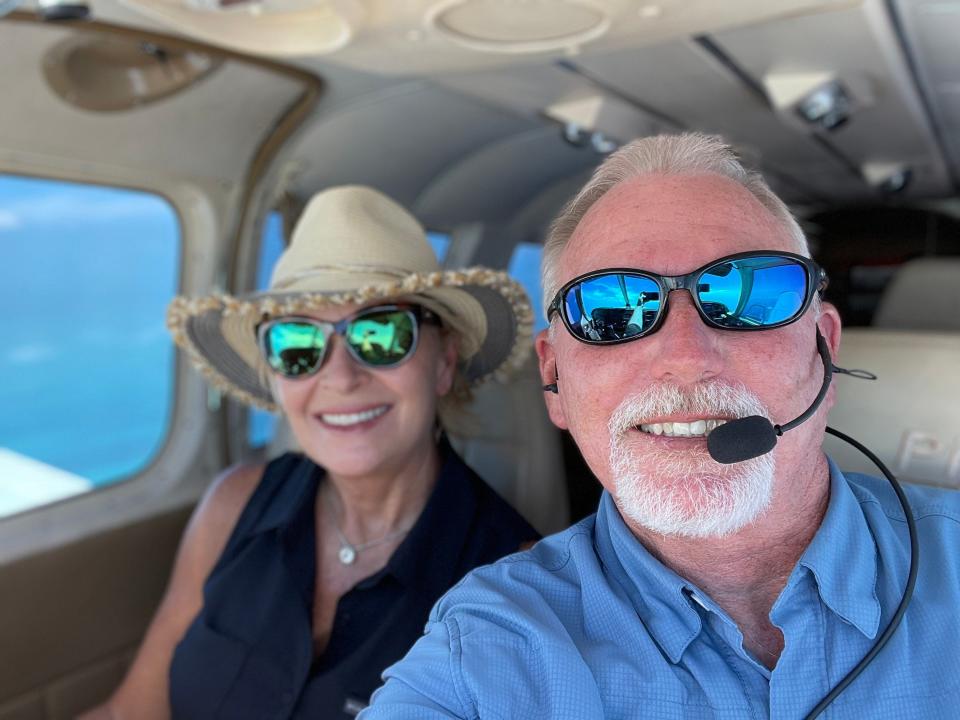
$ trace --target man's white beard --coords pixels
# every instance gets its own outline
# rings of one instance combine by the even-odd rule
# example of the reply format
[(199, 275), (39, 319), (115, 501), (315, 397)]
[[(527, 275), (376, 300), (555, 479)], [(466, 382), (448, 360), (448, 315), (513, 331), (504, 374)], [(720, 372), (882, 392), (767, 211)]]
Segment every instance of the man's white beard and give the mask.
[(768, 416), (768, 412), (756, 396), (743, 386), (733, 387), (718, 381), (711, 381), (686, 389), (670, 385), (655, 386), (622, 402), (610, 418), (610, 466), (613, 476), (617, 505), (625, 516), (642, 527), (661, 534), (699, 538), (732, 534), (752, 522), (766, 510), (771, 498), (775, 463), (772, 452), (740, 463), (726, 465), (715, 462), (705, 450), (637, 450), (637, 437), (629, 444), (626, 436), (629, 430), (658, 417), (682, 415), (705, 419), (723, 417)]

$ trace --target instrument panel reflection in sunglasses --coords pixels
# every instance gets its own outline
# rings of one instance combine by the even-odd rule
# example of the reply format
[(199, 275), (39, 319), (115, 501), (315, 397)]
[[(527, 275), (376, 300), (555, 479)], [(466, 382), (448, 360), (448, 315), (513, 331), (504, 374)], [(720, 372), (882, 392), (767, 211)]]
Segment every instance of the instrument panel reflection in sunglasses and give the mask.
[(577, 340), (589, 344), (615, 344), (630, 341), (655, 332), (662, 324), (666, 315), (669, 291), (685, 289), (690, 292), (699, 315), (708, 326), (727, 330), (744, 331), (772, 329), (790, 324), (803, 315), (817, 292), (822, 293), (828, 282), (825, 271), (809, 258), (797, 254), (777, 251), (752, 251), (723, 257), (685, 275), (665, 276), (639, 269), (617, 268), (597, 270), (574, 278), (560, 289), (548, 308), (547, 318), (558, 312), (566, 328)]
[(341, 336), (350, 355), (362, 366), (374, 369), (387, 369), (399, 366), (412, 356), (418, 345), (420, 322), (439, 324), (439, 318), (429, 310), (416, 305), (385, 305), (365, 308), (337, 322), (327, 322), (308, 317), (287, 316), (271, 319), (258, 325), (257, 330), (259, 348), (269, 367), (279, 375), (291, 379), (304, 378), (315, 374), (322, 366), (334, 334)]

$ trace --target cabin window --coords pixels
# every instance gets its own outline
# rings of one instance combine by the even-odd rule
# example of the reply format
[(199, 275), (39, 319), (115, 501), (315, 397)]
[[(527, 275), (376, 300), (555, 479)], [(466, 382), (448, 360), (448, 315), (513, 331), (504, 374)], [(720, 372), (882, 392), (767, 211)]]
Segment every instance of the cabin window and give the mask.
[(534, 333), (538, 332), (547, 327), (542, 304), (542, 290), (540, 268), (543, 246), (535, 243), (518, 243), (513, 252), (508, 267), (508, 273), (522, 284), (530, 299), (534, 315)]
[(433, 248), (439, 262), (442, 266), (451, 242), (450, 234), (435, 232), (428, 232), (427, 236), (430, 243)]
[[(257, 263), (255, 289), (260, 290), (268, 288), (273, 268), (286, 245), (283, 229), (283, 215), (278, 211), (272, 211), (267, 216), (264, 223)], [(277, 418), (274, 414), (251, 407), (248, 417), (248, 443), (251, 448), (263, 447), (270, 442), (275, 435)]]
[(0, 299), (7, 310), (3, 342), (0, 346), (0, 518), (114, 483), (136, 474), (151, 462), (164, 443), (173, 413), (174, 347), (165, 326), (166, 307), (178, 289), (182, 232), (176, 210), (161, 196), (134, 190), (0, 174)]

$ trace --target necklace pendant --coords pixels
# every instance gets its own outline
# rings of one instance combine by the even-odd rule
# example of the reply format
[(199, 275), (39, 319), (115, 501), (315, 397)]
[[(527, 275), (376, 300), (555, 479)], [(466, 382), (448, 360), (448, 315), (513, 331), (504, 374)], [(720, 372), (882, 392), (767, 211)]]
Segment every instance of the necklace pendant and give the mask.
[(338, 558), (342, 565), (350, 565), (354, 563), (357, 554), (355, 549), (352, 546), (344, 544), (340, 548), (338, 552)]

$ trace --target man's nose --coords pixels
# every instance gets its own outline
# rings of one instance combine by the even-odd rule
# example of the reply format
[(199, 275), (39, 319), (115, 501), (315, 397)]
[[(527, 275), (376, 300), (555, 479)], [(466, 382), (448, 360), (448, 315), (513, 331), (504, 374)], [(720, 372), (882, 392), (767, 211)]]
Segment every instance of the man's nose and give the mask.
[(676, 290), (669, 294), (666, 316), (660, 329), (655, 333), (657, 352), (650, 365), (655, 377), (661, 380), (683, 384), (703, 381), (719, 375), (722, 370), (722, 358), (719, 346), (719, 331), (706, 325), (701, 318), (689, 292), (685, 290)]

